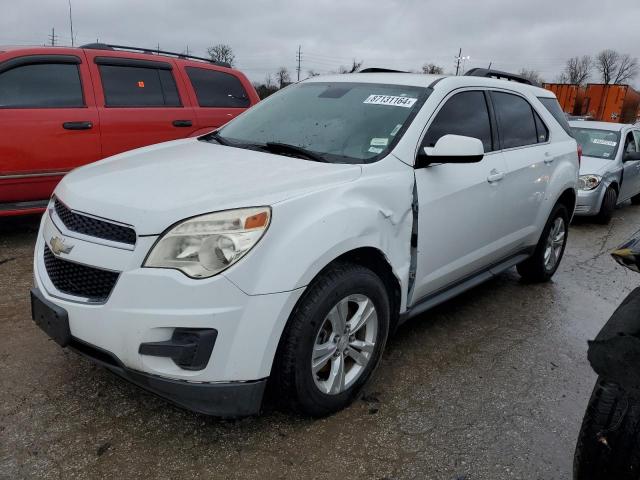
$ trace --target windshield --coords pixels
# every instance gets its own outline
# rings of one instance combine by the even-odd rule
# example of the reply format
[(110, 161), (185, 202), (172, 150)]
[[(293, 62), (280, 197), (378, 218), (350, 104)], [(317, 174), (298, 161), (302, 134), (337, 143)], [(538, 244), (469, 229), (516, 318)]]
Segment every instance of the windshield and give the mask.
[(582, 155), (604, 159), (615, 159), (617, 148), (620, 138), (619, 132), (608, 130), (604, 130), (579, 127), (572, 128), (577, 143), (582, 147)]
[(376, 160), (392, 149), (432, 90), (421, 87), (365, 83), (322, 83), (310, 82), (293, 85), (261, 102), (218, 131), (216, 139), (228, 145), (243, 148), (263, 147), (271, 152), (315, 160), (339, 163), (368, 163)]

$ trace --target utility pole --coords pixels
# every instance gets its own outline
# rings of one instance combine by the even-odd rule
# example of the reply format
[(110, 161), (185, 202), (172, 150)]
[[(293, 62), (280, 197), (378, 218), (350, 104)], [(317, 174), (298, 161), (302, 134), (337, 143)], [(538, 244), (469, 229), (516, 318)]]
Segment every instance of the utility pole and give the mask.
[(462, 50), (460, 47), (458, 56), (454, 58), (457, 60), (456, 67), (456, 76), (458, 76), (460, 68), (460, 62), (462, 59), (463, 63), (463, 71), (464, 69), (464, 65), (466, 64), (466, 60), (470, 60), (470, 56), (462, 56)]
[(71, 41), (71, 45), (73, 48), (74, 44), (74, 39), (73, 26), (72, 15), (71, 0), (69, 0), (69, 13), (70, 23)]
[(55, 28), (52, 27), (51, 34), (49, 35), (50, 45), (51, 46), (55, 46), (56, 44), (57, 39), (58, 35), (55, 34)]
[(296, 67), (297, 73), (297, 81), (300, 81), (301, 63), (301, 45), (299, 45), (299, 48), (297, 52), (297, 69)]

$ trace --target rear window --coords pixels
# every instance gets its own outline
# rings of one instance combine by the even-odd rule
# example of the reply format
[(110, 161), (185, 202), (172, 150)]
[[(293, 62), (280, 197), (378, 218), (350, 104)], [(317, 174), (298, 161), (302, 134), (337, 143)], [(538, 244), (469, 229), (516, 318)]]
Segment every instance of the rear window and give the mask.
[(20, 66), (6, 71), (0, 74), (0, 108), (61, 108), (84, 107), (84, 102), (79, 71), (77, 64), (55, 64), (34, 64)]
[(615, 158), (620, 138), (620, 133), (615, 131), (578, 127), (572, 127), (572, 135), (576, 140), (578, 144), (582, 147), (582, 154), (585, 156), (607, 159), (611, 159)]
[(186, 67), (186, 71), (195, 91), (198, 103), (200, 107), (246, 108), (250, 106), (250, 101), (246, 91), (237, 77), (233, 75), (218, 71), (194, 67)]
[(162, 107), (166, 106), (173, 107), (181, 106), (179, 95), (171, 70), (128, 66), (100, 65), (99, 67), (105, 98), (105, 105), (109, 107)]
[(558, 122), (563, 129), (571, 136), (573, 136), (573, 132), (561, 107), (559, 103), (556, 98), (542, 97), (537, 97), (540, 101), (551, 114)]

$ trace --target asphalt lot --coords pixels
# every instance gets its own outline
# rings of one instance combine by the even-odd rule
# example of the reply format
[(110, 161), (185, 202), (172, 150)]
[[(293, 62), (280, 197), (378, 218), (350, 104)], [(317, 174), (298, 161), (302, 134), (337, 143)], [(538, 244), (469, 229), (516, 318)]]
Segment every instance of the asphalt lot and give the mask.
[(130, 385), (50, 341), (30, 320), (28, 293), (32, 276), (31, 263), (37, 219), (0, 220), (0, 478), (221, 478), (460, 479), (569, 479), (576, 435), (595, 377), (586, 360), (586, 340), (593, 337), (626, 294), (640, 282), (640, 277), (619, 266), (606, 254), (640, 227), (640, 207), (627, 206), (619, 210), (609, 227), (582, 222), (572, 226), (565, 258), (552, 283), (541, 285), (521, 284), (514, 269), (402, 327), (389, 344), (380, 367), (363, 398), (339, 414), (318, 421), (268, 409), (261, 417), (227, 421), (184, 412)]

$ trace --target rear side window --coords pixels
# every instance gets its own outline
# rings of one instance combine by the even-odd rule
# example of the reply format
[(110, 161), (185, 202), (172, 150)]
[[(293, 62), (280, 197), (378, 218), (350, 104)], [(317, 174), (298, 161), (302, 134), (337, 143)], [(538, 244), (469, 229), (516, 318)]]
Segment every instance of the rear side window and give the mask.
[(571, 128), (563, 111), (558, 102), (556, 98), (538, 97), (540, 101), (556, 120), (565, 131), (571, 136), (573, 136)]
[(61, 108), (84, 107), (84, 102), (78, 65), (74, 64), (39, 64), (23, 65), (0, 73), (0, 108)]
[(480, 91), (460, 92), (449, 99), (437, 114), (428, 130), (423, 142), (423, 147), (433, 147), (442, 136), (449, 134), (467, 136), (479, 139), (483, 142), (485, 153), (493, 150), (490, 118), (484, 93)]
[(186, 71), (195, 91), (198, 103), (200, 107), (216, 107), (239, 108), (245, 108), (250, 106), (250, 101), (244, 88), (238, 78), (230, 74), (213, 70), (194, 67), (186, 67)]
[(543, 143), (548, 141), (549, 137), (549, 133), (548, 129), (540, 117), (534, 109), (533, 111), (537, 133), (538, 143)]
[(502, 147), (505, 149), (530, 145), (538, 143), (538, 137), (534, 115), (532, 107), (526, 100), (519, 96), (511, 94), (499, 92), (493, 92), (491, 93), (500, 128), (500, 135), (502, 143)]
[(176, 107), (181, 106), (179, 95), (171, 70), (128, 66), (104, 65), (99, 65), (100, 72), (105, 98), (105, 105), (111, 107)]

